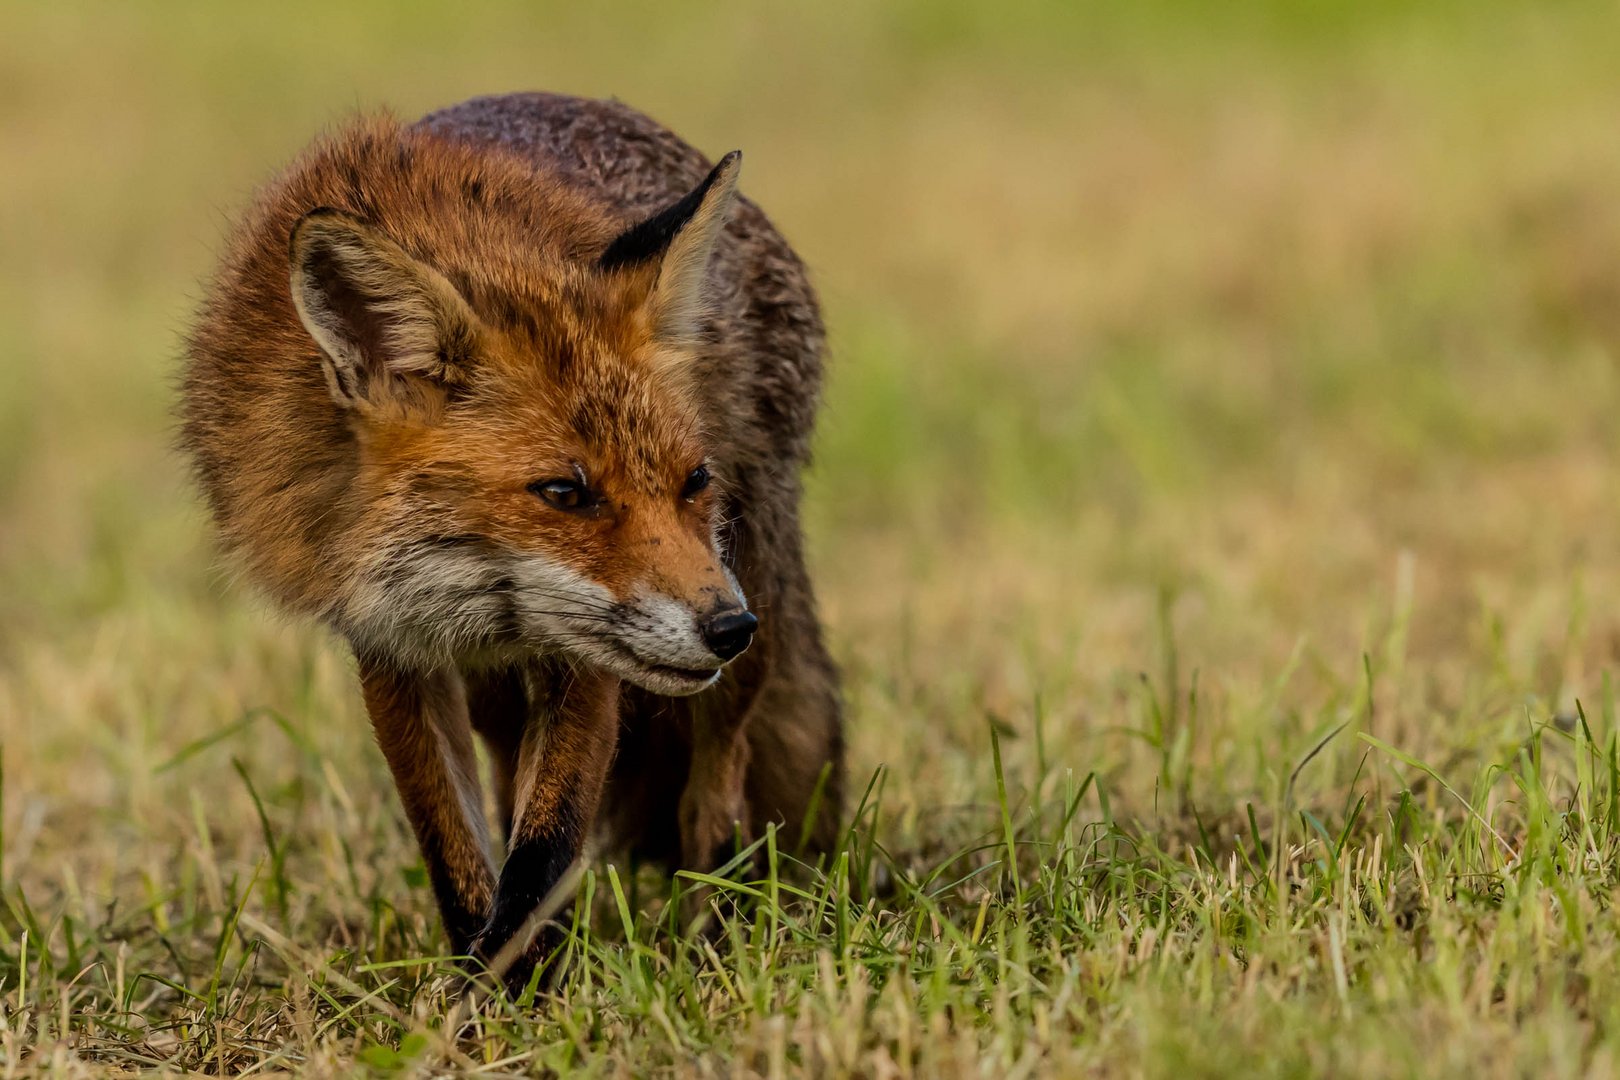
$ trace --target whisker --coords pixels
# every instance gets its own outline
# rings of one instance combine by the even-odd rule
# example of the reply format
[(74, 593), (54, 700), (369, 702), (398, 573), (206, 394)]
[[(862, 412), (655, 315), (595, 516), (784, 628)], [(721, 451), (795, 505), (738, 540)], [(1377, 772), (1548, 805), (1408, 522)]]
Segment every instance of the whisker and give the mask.
[(587, 612), (578, 612), (555, 609), (525, 609), (525, 613), (604, 623), (614, 623), (618, 620), (610, 616)]
[(615, 609), (618, 605), (591, 598), (538, 586), (526, 586), (526, 590), (548, 596), (583, 608), (609, 612)]

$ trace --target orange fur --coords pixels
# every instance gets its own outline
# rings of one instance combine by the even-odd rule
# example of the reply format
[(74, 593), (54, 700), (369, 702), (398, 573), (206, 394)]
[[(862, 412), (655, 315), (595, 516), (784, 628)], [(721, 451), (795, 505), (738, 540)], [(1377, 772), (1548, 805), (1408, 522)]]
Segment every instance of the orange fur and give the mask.
[[(659, 859), (710, 867), (731, 835), (781, 822), (825, 848), (835, 835), (842, 749), (834, 671), (822, 646), (800, 551), (796, 504), (819, 382), (821, 323), (800, 265), (758, 208), (736, 195), (737, 155), (713, 169), (670, 133), (622, 106), (538, 94), (472, 101), (407, 127), (386, 116), (358, 121), (319, 141), (262, 191), (231, 241), (188, 346), (184, 436), (224, 542), (252, 579), (290, 610), (321, 618), (354, 645), (372, 720), (429, 863), (456, 947), (489, 942), (519, 901), (559, 873), (590, 831)], [(480, 827), (467, 819), (472, 730), (490, 746), (497, 797), (512, 853), (493, 890)], [(749, 603), (764, 614), (752, 648), (732, 661), (750, 633)], [(830, 770), (824, 813), (807, 823), (821, 776)]]

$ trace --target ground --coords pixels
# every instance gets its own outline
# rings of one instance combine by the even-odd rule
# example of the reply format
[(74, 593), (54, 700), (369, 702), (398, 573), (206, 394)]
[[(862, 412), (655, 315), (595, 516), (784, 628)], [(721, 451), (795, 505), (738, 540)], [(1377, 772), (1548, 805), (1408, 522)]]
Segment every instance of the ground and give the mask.
[[(1599, 1075), (1620, 1072), (1620, 793), (1614, 672), (1620, 655), (1620, 364), (1620, 10), (1597, 4), (984, 4), (916, 0), (888, 5), (573, 5), (13, 5), (0, 35), (0, 704), (0, 1072), (81, 1074), (138, 1069), (823, 1075)], [(225, 222), (257, 182), (326, 122), (384, 103), (409, 116), (478, 93), (521, 87), (620, 96), (714, 153), (747, 150), (744, 183), (812, 264), (832, 326), (831, 378), (807, 511), (820, 599), (850, 704), (851, 833), (834, 860), (721, 885), (718, 930), (697, 939), (670, 933), (672, 884), (606, 855), (584, 877), (570, 976), (540, 1003), (462, 1005), (423, 871), (361, 712), (349, 659), (326, 634), (277, 619), (220, 564), (170, 438), (176, 347)]]

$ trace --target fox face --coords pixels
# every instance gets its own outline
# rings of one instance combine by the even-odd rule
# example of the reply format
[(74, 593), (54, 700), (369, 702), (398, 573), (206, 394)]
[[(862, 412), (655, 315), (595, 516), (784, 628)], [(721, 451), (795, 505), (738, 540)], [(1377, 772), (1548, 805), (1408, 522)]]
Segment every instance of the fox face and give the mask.
[(749, 643), (757, 622), (721, 554), (722, 474), (711, 458), (693, 367), (708, 259), (734, 198), (739, 155), (731, 154), (686, 198), (618, 237), (594, 263), (558, 262), (520, 275), (449, 275), (413, 257), (375, 226), (335, 210), (312, 210), (292, 230), (290, 288), (300, 319), (317, 345), (328, 389), (354, 433), (359, 458), (349, 494), (358, 555), (333, 619), (360, 647), (423, 664), (501, 658), (515, 651), (550, 651), (590, 664), (657, 693), (688, 694), (704, 689)]

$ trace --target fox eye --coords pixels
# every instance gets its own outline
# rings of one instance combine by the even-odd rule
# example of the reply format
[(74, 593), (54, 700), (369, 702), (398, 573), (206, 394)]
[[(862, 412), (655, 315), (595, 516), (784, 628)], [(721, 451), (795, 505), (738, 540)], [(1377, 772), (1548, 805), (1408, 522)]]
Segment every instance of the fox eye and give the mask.
[(568, 479), (554, 479), (533, 483), (529, 489), (554, 508), (567, 511), (578, 511), (587, 510), (595, 505), (596, 500), (592, 492), (580, 481)]
[(706, 465), (700, 465), (689, 474), (684, 483), (681, 493), (681, 497), (688, 500), (692, 499), (709, 485), (711, 478), (710, 472)]

